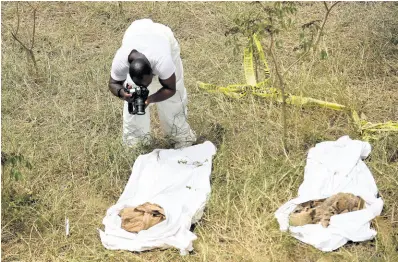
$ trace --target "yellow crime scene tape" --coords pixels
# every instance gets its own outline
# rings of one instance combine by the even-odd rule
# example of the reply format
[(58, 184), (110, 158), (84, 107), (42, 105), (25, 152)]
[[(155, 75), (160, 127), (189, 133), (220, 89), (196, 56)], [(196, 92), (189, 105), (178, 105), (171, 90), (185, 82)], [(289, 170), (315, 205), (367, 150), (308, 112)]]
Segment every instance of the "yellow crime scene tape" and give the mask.
[[(252, 40), (257, 49), (259, 58), (264, 66), (264, 74), (266, 79), (264, 81), (257, 83), (253, 58), (253, 45), (250, 40), (244, 51), (244, 70), (246, 82), (245, 84), (235, 84), (224, 87), (206, 83), (198, 82), (199, 87), (211, 93), (222, 93), (230, 97), (238, 99), (243, 97), (250, 93), (256, 96), (264, 98), (269, 98), (281, 103), (283, 103), (282, 90), (269, 86), (270, 72), (262, 46), (256, 34), (254, 34), (251, 40)], [(381, 132), (398, 132), (398, 122), (388, 121), (390, 122), (373, 124), (359, 117), (357, 112), (343, 105), (307, 97), (298, 96), (287, 93), (285, 95), (287, 104), (302, 106), (315, 106), (327, 108), (340, 111), (345, 111), (350, 114), (352, 119), (363, 139), (367, 140), (376, 139)]]
[(351, 116), (356, 126), (356, 127), (364, 140), (374, 140), (378, 139), (380, 134), (383, 132), (397, 132), (398, 134), (398, 122), (390, 121), (383, 123), (378, 123), (374, 124), (360, 118), (358, 114), (355, 110), (351, 110)]

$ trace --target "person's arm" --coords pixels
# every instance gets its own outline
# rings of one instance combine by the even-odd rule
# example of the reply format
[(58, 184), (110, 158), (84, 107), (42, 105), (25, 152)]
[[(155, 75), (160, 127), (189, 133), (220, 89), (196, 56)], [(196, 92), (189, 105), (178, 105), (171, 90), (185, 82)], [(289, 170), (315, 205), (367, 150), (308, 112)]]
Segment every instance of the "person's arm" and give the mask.
[(149, 96), (144, 104), (148, 105), (151, 103), (155, 103), (164, 101), (173, 96), (176, 92), (176, 77), (174, 72), (168, 79), (163, 80), (159, 78), (159, 81), (162, 86), (162, 88), (160, 89), (155, 93)]
[(113, 95), (114, 95), (124, 100), (128, 100), (132, 95), (133, 94), (126, 93), (124, 90), (123, 85), (124, 81), (119, 81), (115, 80), (111, 77), (110, 76), (109, 83), (109, 89)]
[(111, 69), (108, 87), (111, 93), (116, 96), (126, 101), (131, 95), (131, 94), (124, 92), (123, 85), (124, 82), (128, 73), (129, 66), (128, 59), (128, 49), (120, 47), (117, 51), (113, 59)]

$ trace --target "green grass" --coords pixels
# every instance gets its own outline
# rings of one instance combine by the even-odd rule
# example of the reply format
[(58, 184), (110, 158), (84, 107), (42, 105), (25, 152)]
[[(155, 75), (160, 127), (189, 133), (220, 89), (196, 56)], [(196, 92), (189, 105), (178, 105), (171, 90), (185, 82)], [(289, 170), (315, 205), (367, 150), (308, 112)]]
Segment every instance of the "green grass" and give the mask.
[[(1, 110), (2, 152), (23, 156), (32, 166), (17, 162), (13, 167), (23, 175), (21, 180), (12, 179), (11, 164), (2, 165), (2, 261), (397, 261), (398, 231), (398, 164), (397, 160), (398, 136), (391, 135), (372, 142), (371, 158), (366, 161), (374, 176), (385, 205), (376, 226), (378, 233), (376, 240), (346, 245), (333, 253), (324, 253), (281, 232), (274, 216), (276, 209), (297, 194), (297, 189), (302, 182), (306, 156), (309, 148), (324, 140), (334, 140), (344, 135), (361, 139), (346, 114), (326, 109), (287, 106), (289, 159), (285, 156), (282, 146), (281, 106), (275, 102), (249, 96), (237, 101), (218, 94), (208, 94), (197, 88), (197, 81), (224, 85), (244, 82), (242, 54), (234, 55), (232, 45), (226, 45), (225, 31), (232, 26), (236, 16), (258, 11), (254, 4), (238, 2), (121, 2), (31, 2), (38, 8), (34, 50), (40, 74), (35, 76), (32, 64), (19, 44), (11, 38), (9, 27), (16, 27), (16, 3), (2, 2), (2, 90)], [(106, 250), (102, 245), (97, 232), (107, 209), (117, 201), (129, 177), (131, 165), (139, 154), (149, 152), (156, 147), (167, 147), (169, 143), (162, 137), (156, 117), (153, 131), (156, 143), (133, 152), (121, 146), (122, 102), (110, 93), (107, 86), (112, 58), (129, 23), (144, 16), (172, 27), (181, 46), (186, 85), (189, 95), (189, 122), (198, 135), (217, 144), (218, 150), (213, 162), (212, 193), (203, 218), (194, 229), (198, 237), (194, 243), (195, 253), (181, 258), (177, 249), (139, 253)], [(398, 49), (396, 38), (398, 23), (398, 5), (394, 3), (356, 3), (342, 2), (333, 10), (327, 23), (321, 45), (328, 47), (328, 59), (305, 60), (292, 68), (286, 76), (287, 91), (347, 105), (365, 114), (370, 122), (398, 121), (397, 91)], [(297, 58), (292, 48), (297, 44), (300, 25), (310, 20), (323, 18), (323, 3), (299, 3), (295, 27), (283, 34), (283, 48), (277, 50), (284, 69)], [(29, 43), (32, 23), (31, 8), (25, 3), (19, 3), (21, 21), (19, 36), (24, 43)], [(70, 219), (71, 235), (65, 238), (64, 217)], [(276, 83), (273, 64), (266, 53), (271, 69), (272, 82)]]

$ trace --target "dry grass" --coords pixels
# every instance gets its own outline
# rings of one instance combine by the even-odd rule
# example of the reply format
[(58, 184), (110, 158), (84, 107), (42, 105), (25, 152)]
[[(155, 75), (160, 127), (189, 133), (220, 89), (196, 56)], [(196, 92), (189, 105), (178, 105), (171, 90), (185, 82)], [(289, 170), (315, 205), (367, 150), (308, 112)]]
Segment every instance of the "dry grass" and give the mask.
[[(32, 165), (32, 170), (19, 163), (14, 167), (22, 173), (23, 180), (10, 179), (11, 166), (5, 164), (2, 175), (2, 261), (397, 261), (398, 231), (398, 167), (397, 136), (384, 137), (372, 143), (373, 151), (368, 162), (385, 203), (382, 215), (375, 225), (379, 234), (375, 240), (357, 244), (348, 244), (334, 252), (325, 254), (280, 232), (273, 214), (278, 207), (295, 196), (302, 181), (307, 150), (318, 142), (337, 138), (347, 134), (354, 138), (359, 138), (346, 114), (323, 109), (288, 107), (288, 128), (289, 160), (285, 157), (282, 148), (281, 107), (276, 102), (250, 97), (237, 101), (218, 95), (211, 95), (198, 90), (196, 81), (224, 84), (243, 82), (242, 56), (233, 56), (232, 46), (226, 46), (224, 32), (233, 25), (232, 18), (257, 9), (249, 3), (233, 2), (160, 2), (122, 3), (120, 10), (118, 3), (70, 2), (34, 2), (38, 9), (35, 50), (41, 75), (34, 78), (31, 65), (19, 44), (12, 39), (7, 26), (16, 24), (15, 3), (2, 2), (2, 152), (22, 154)], [(155, 146), (168, 146), (158, 129), (153, 130), (159, 143), (132, 153), (121, 146), (121, 102), (110, 94), (107, 88), (111, 61), (129, 22), (142, 17), (149, 17), (172, 28), (181, 44), (186, 84), (189, 94), (190, 123), (197, 133), (218, 145), (212, 176), (212, 194), (204, 216), (195, 229), (198, 238), (194, 243), (195, 253), (181, 258), (177, 250), (153, 251), (140, 254), (122, 251), (108, 251), (102, 246), (96, 229), (100, 227), (107, 208), (116, 202), (130, 174), (130, 167), (140, 153), (150, 152)], [(352, 3), (344, 2), (332, 11), (323, 40), (330, 54), (327, 60), (305, 61), (292, 68), (286, 79), (288, 91), (351, 106), (366, 114), (371, 122), (398, 120), (398, 62), (398, 5), (394, 3)], [(323, 15), (322, 3), (299, 3), (297, 17), (297, 26), (284, 36), (284, 49), (277, 50), (285, 68), (296, 58), (292, 50), (298, 38), (298, 26), (309, 19), (321, 19)], [(32, 18), (27, 3), (21, 3), (21, 37), (28, 42)], [(71, 236), (65, 238), (64, 217), (70, 218)]]

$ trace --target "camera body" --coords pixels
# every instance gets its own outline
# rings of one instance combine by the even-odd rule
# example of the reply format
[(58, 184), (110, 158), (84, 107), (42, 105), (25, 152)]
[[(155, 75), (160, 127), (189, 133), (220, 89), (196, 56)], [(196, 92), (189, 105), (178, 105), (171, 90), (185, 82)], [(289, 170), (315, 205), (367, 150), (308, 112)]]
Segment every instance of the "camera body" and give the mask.
[(148, 96), (149, 92), (149, 91), (146, 87), (142, 86), (133, 85), (131, 89), (128, 89), (126, 86), (124, 89), (126, 93), (130, 93), (133, 96), (129, 99), (128, 104), (128, 109), (129, 113), (135, 115), (135, 114), (140, 115), (144, 115), (145, 113), (145, 102)]

